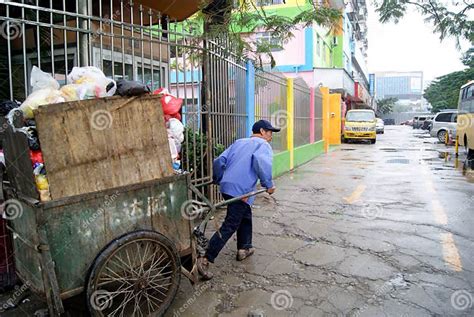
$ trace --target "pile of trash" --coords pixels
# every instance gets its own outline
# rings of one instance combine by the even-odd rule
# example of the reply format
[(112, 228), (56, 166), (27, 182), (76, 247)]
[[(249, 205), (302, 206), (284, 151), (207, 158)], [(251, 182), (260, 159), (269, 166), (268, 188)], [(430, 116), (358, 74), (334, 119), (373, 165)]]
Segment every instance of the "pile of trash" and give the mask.
[[(32, 163), (36, 185), (41, 201), (47, 201), (51, 200), (43, 157), (34, 118), (34, 111), (41, 106), (50, 104), (108, 97), (116, 95), (125, 96), (137, 96), (151, 93), (150, 88), (140, 82), (124, 80), (115, 81), (106, 77), (100, 69), (91, 66), (85, 67), (74, 67), (67, 77), (68, 84), (62, 86), (49, 74), (42, 71), (34, 65), (30, 77), (30, 83), (32, 87), (32, 92), (20, 106), (17, 102), (7, 101), (0, 103), (0, 115), (5, 116), (14, 130), (24, 133), (27, 137), (30, 150), (30, 158)], [(181, 121), (180, 113), (183, 101), (170, 94), (166, 88), (160, 88), (152, 93), (162, 96), (161, 100), (167, 131), (173, 166), (175, 170), (180, 170), (180, 157), (181, 145), (184, 140), (184, 127)], [(19, 110), (24, 118), (23, 127), (15, 127), (14, 120)]]
[(181, 115), (180, 113), (183, 102), (183, 100), (174, 96), (165, 88), (159, 88), (152, 93), (161, 96), (161, 103), (162, 107), (167, 130), (169, 144), (173, 166), (174, 170), (180, 170), (181, 163), (180, 160), (181, 147), (184, 140), (184, 126), (181, 121)]

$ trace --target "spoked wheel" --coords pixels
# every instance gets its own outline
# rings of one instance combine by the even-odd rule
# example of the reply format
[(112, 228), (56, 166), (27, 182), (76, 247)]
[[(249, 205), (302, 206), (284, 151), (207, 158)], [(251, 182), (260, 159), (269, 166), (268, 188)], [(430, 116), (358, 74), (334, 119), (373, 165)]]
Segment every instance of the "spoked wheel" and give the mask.
[(180, 261), (174, 246), (172, 242), (161, 234), (151, 231), (137, 231), (125, 235), (109, 244), (96, 259), (92, 266), (87, 286), (87, 300), (90, 313), (94, 316), (159, 316), (163, 315), (175, 297), (180, 281)]

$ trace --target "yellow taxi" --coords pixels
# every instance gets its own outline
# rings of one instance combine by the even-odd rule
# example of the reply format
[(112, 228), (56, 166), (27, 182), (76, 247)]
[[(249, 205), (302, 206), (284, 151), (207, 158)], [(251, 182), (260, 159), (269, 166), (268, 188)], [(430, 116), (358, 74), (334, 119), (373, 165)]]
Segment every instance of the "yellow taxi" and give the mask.
[(360, 109), (356, 110), (349, 110), (346, 115), (343, 136), (343, 142), (345, 143), (349, 140), (369, 140), (372, 144), (376, 144), (376, 123), (377, 123), (374, 111), (367, 109)]

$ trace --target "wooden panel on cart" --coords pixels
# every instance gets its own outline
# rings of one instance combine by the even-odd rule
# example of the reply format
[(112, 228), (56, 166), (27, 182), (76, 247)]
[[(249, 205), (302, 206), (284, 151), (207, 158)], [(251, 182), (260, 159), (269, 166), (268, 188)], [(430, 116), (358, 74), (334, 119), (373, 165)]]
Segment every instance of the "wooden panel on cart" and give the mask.
[(159, 96), (148, 96), (126, 98), (116, 97), (88, 100), (43, 106), (34, 112), (52, 198), (55, 199), (139, 183), (173, 175), (167, 135)]
[[(8, 180), (16, 191), (28, 197), (38, 199), (39, 195), (36, 189), (35, 181), (33, 173), (33, 168), (31, 162), (28, 141), (26, 134), (15, 129), (8, 123), (6, 118), (0, 118), (0, 132), (5, 158), (6, 172), (8, 176)], [(18, 128), (23, 127), (23, 115), (18, 111), (14, 117), (14, 125)]]

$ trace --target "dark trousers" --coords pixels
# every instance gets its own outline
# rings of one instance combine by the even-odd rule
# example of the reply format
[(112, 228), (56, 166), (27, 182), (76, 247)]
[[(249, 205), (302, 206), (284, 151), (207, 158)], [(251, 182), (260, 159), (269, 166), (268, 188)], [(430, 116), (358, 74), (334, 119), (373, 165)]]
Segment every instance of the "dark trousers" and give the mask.
[[(230, 204), (227, 207), (227, 215), (220, 229), (216, 231), (210, 240), (206, 254), (206, 256), (209, 262), (214, 263), (215, 259), (232, 235), (237, 231), (237, 249), (247, 249), (252, 247), (252, 218), (251, 207), (246, 203), (242, 201), (238, 201)], [(228, 200), (232, 198), (230, 195), (223, 194), (224, 199)]]

